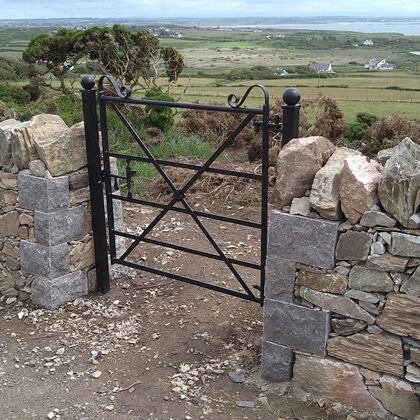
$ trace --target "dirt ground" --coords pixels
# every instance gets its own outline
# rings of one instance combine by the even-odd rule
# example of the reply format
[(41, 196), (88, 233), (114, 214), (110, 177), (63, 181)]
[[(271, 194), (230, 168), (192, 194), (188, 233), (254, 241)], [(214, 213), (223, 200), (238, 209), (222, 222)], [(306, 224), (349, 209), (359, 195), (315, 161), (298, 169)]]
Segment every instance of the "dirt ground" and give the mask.
[[(287, 386), (268, 384), (259, 378), (259, 369), (262, 327), (262, 310), (258, 304), (146, 273), (129, 269), (112, 282), (112, 291), (108, 295), (95, 294), (75, 301), (53, 312), (15, 303), (8, 305), (0, 301), (0, 419), (13, 419), (165, 419), (346, 419), (346, 415), (338, 413), (322, 401), (312, 403), (300, 401), (292, 397)], [(148, 265), (201, 278), (240, 290), (239, 286), (221, 264), (150, 245), (138, 248), (130, 258)], [(222, 247), (230, 256), (256, 261), (258, 254), (258, 231), (215, 221), (205, 221)], [(210, 251), (193, 221), (187, 216), (176, 216), (172, 212), (158, 227), (154, 237)], [(125, 219), (130, 232), (138, 232), (157, 213), (146, 208), (130, 205), (125, 207)], [(255, 212), (245, 208), (225, 206), (226, 214), (250, 217), (256, 216)], [(256, 272), (241, 270), (251, 286), (257, 282)], [(234, 379), (245, 382), (236, 383), (228, 375), (238, 373)]]

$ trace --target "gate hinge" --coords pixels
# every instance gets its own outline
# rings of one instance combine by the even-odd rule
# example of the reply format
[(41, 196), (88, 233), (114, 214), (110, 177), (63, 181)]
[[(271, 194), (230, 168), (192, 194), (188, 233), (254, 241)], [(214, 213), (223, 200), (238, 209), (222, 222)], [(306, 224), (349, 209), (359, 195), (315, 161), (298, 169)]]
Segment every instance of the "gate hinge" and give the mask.
[[(273, 132), (281, 132), (282, 130), (282, 124), (280, 121), (280, 117), (279, 115), (275, 115), (274, 120), (274, 122), (269, 121), (267, 125), (269, 130)], [(254, 126), (257, 132), (259, 131), (260, 127), (264, 125), (264, 122), (261, 120), (257, 120), (255, 121), (254, 122)]]

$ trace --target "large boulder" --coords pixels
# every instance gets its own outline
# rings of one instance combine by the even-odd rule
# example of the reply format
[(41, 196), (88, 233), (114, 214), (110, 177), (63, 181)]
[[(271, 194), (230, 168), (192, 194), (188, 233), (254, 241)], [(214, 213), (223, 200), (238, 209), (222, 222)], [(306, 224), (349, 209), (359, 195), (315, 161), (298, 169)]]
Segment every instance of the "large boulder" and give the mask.
[(405, 419), (414, 419), (419, 412), (420, 414), (420, 403), (415, 394), (415, 392), (411, 384), (389, 375), (385, 375), (379, 379), (381, 387), (376, 387), (370, 386), (369, 391), (376, 399), (380, 400), (384, 407), (394, 414)]
[(410, 138), (405, 138), (397, 147), (393, 149), (393, 154), (387, 161), (379, 185), (379, 197), (384, 209), (401, 223), (405, 227), (409, 227), (409, 221), (410, 217), (417, 213), (420, 203), (420, 145), (415, 144)]
[(11, 133), (12, 129), (22, 124), (18, 121), (14, 119), (10, 119), (0, 122), (0, 167), (10, 169), (13, 165), (12, 153), (11, 140)]
[(47, 114), (41, 114), (34, 117), (29, 121), (15, 127), (11, 132), (11, 136), (12, 154), (14, 163), (19, 170), (29, 168), (29, 163), (33, 160), (38, 159), (38, 154), (35, 145), (35, 143), (44, 137), (67, 129), (68, 127), (59, 116)]
[(357, 364), (371, 370), (387, 373), (404, 378), (403, 357), (403, 351), (401, 338), (393, 335), (384, 333), (380, 334), (359, 333), (346, 337), (337, 336), (329, 340), (327, 349), (329, 355), (353, 364)]
[(281, 208), (291, 204), (293, 198), (304, 196), (306, 191), (311, 188), (315, 175), (324, 165), (333, 153), (336, 147), (326, 138), (319, 136), (293, 139), (280, 151), (277, 163), (277, 175), (274, 200), (277, 207)]
[(78, 170), (87, 164), (85, 139), (84, 124), (83, 122), (71, 127), (38, 139), (34, 143), (40, 159), (44, 163), (51, 174), (54, 177)]
[(420, 340), (420, 298), (403, 294), (388, 294), (388, 295), (385, 307), (377, 319), (377, 323), (382, 329), (401, 336), (410, 336), (415, 339)]
[(388, 414), (379, 402), (373, 397), (369, 393), (364, 383), (363, 377), (360, 372), (358, 367), (354, 365), (337, 361), (331, 358), (322, 358), (298, 353), (296, 356), (293, 373), (293, 385), (292, 392), (302, 390), (308, 393), (314, 398), (321, 398), (333, 402), (337, 402), (353, 408), (359, 411), (379, 414), (382, 418)]
[(343, 147), (336, 150), (324, 167), (319, 170), (315, 176), (310, 197), (310, 203), (312, 208), (325, 218), (333, 220), (340, 220), (343, 215), (340, 205), (339, 189), (345, 160), (348, 156), (360, 155), (359, 152), (349, 149)]
[(346, 157), (342, 174), (339, 192), (342, 210), (349, 221), (353, 224), (358, 223), (364, 213), (374, 207), (378, 202), (378, 195), (377, 193), (378, 183), (381, 176), (381, 166), (376, 162), (369, 162), (366, 156), (358, 155)]

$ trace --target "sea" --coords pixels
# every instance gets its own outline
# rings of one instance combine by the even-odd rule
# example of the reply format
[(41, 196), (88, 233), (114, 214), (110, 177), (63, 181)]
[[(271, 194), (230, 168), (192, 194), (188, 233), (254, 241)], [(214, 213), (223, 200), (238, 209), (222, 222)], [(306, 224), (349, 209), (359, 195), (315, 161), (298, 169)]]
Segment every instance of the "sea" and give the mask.
[(267, 18), (254, 17), (250, 18), (174, 18), (170, 19), (122, 18), (70, 18), (48, 19), (0, 19), (0, 27), (35, 27), (39, 26), (46, 27), (69, 27), (80, 26), (84, 27), (97, 26), (110, 26), (116, 23), (131, 25), (146, 25), (150, 26), (163, 25), (171, 25), (190, 26), (207, 28), (234, 29), (252, 29), (256, 30), (271, 29), (287, 29), (341, 31), (349, 31), (363, 33), (397, 33), (405, 35), (415, 35), (420, 36), (420, 17), (397, 18), (375, 18), (333, 17), (301, 18), (297, 17)]
[(420, 36), (420, 19), (416, 21), (413, 20), (405, 22), (400, 21), (396, 22), (388, 21), (384, 22), (372, 21), (366, 21), (340, 22), (341, 21), (328, 22), (298, 23), (300, 22), (275, 24), (257, 23), (249, 25), (245, 24), (241, 25), (233, 25), (219, 26), (229, 28), (272, 29), (286, 29), (309, 30), (342, 31), (347, 31), (363, 33), (397, 33), (409, 36)]

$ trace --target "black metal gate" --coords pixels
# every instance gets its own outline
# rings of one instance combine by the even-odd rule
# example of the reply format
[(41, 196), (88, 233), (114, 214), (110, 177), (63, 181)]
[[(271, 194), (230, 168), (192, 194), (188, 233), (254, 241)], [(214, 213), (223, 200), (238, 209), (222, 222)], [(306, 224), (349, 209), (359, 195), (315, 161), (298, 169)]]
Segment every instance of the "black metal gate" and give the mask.
[[(109, 251), (111, 264), (118, 264), (177, 280), (252, 301), (263, 303), (264, 297), (265, 266), (267, 246), (268, 196), (269, 176), (269, 130), (283, 132), (283, 144), (297, 136), (299, 119), (299, 92), (295, 89), (288, 89), (283, 96), (286, 103), (283, 107), (283, 125), (276, 117), (274, 122), (270, 122), (269, 94), (266, 87), (260, 84), (250, 87), (242, 98), (235, 93), (228, 96), (228, 106), (210, 105), (194, 103), (169, 102), (145, 99), (132, 99), (130, 89), (126, 87), (120, 87), (109, 74), (99, 79), (97, 92), (94, 79), (88, 76), (84, 77), (81, 82), (83, 88), (82, 92), (91, 200), (92, 217), (98, 290), (105, 294), (110, 289), (108, 259), (108, 249), (103, 191), (104, 185), (108, 218)], [(156, 158), (117, 105), (119, 104), (191, 109), (244, 114), (244, 119), (218, 147), (207, 161), (201, 165), (165, 160)], [(261, 209), (259, 221), (250, 221), (218, 214), (194, 210), (186, 199), (186, 193), (202, 175), (207, 172), (261, 181)], [(229, 269), (241, 287), (240, 291), (186, 276), (126, 260), (141, 242), (181, 251), (223, 262)], [(116, 194), (111, 186), (119, 178), (123, 178), (130, 184), (132, 174), (128, 168), (125, 178), (111, 173), (110, 164), (111, 156), (128, 162), (135, 161), (145, 162), (153, 165), (172, 192), (172, 199), (166, 204), (133, 197), (129, 188), (126, 195)], [(201, 221), (207, 218), (260, 230), (260, 260), (258, 264), (238, 259), (228, 257)], [(255, 126), (262, 129), (262, 160), (261, 173), (246, 172), (211, 166), (227, 148), (232, 145), (235, 139), (252, 120)], [(190, 215), (193, 220), (212, 246), (215, 254), (153, 239), (148, 236), (168, 212), (176, 212)], [(117, 230), (114, 225), (113, 203), (114, 199), (160, 209), (154, 220), (138, 235)], [(112, 109), (144, 153), (145, 157), (112, 152), (109, 148), (107, 106)], [(193, 170), (194, 174), (180, 189), (173, 183), (164, 168), (168, 166)], [(260, 89), (265, 97), (261, 108), (252, 108), (242, 107), (252, 89)], [(251, 288), (237, 269), (238, 266), (258, 270), (260, 274), (260, 283)], [(116, 250), (116, 237), (125, 237), (133, 241), (123, 254), (117, 257)], [(106, 94), (104, 88), (105, 80), (111, 85), (116, 95)], [(102, 139), (103, 167), (101, 161), (99, 125)], [(98, 121), (97, 103), (99, 104), (100, 125)]]

